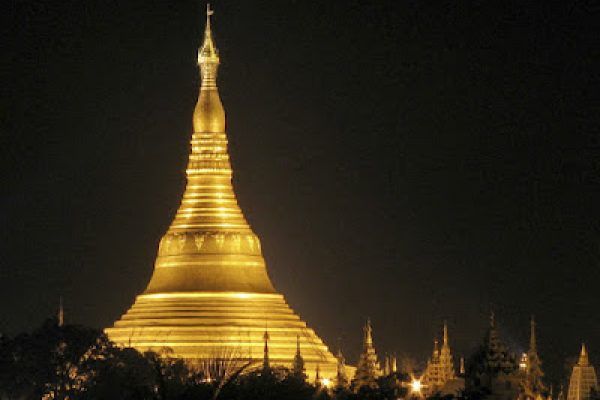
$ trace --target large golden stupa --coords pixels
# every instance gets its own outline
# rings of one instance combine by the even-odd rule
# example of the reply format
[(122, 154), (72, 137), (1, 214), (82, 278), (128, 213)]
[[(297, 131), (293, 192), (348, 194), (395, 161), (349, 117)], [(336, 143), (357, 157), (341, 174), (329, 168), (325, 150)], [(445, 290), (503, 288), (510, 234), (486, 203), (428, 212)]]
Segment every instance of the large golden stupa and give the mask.
[(308, 375), (314, 375), (318, 367), (321, 377), (335, 377), (337, 361), (322, 341), (288, 305), (283, 296), (275, 290), (269, 278), (261, 251), (260, 240), (250, 227), (237, 203), (232, 184), (232, 172), (227, 149), (226, 120), (216, 83), (219, 56), (212, 37), (210, 21), (212, 10), (208, 10), (203, 44), (198, 51), (198, 62), (201, 74), (201, 89), (193, 117), (193, 130), (189, 162), (186, 170), (187, 184), (181, 203), (174, 220), (160, 242), (153, 275), (145, 291), (137, 297), (134, 304), (112, 327), (105, 330), (110, 339), (120, 345), (133, 347), (141, 351), (170, 349), (172, 355), (194, 361), (218, 358), (224, 355), (242, 360), (263, 361), (264, 338), (267, 329), (270, 365), (291, 366), (296, 352), (298, 339)]

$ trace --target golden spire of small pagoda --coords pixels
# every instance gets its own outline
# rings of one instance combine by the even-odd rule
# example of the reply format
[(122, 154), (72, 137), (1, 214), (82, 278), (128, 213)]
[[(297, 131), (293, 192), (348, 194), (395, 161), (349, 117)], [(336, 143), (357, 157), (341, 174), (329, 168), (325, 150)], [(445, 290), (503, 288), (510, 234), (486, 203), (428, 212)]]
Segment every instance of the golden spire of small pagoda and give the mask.
[(455, 378), (454, 364), (449, 343), (448, 328), (445, 320), (443, 326), (442, 345), (440, 350), (438, 340), (434, 338), (434, 345), (432, 355), (432, 357), (428, 360), (426, 368), (421, 381), (427, 386), (426, 393), (429, 394), (441, 389), (448, 381)]
[(206, 18), (206, 22), (203, 41), (202, 45), (198, 48), (198, 66), (200, 67), (201, 81), (201, 88), (199, 98), (194, 113), (193, 118), (194, 132), (213, 133), (225, 133), (225, 112), (218, 93), (217, 84), (217, 73), (220, 62), (219, 53), (214, 41), (211, 26), (211, 16), (215, 13), (207, 3)]
[(300, 336), (297, 334), (296, 349), (296, 353), (293, 362), (292, 367), (292, 371), (295, 376), (305, 378), (305, 371), (304, 360), (301, 354), (300, 340)]
[(64, 325), (64, 315), (63, 298), (64, 297), (60, 296), (59, 303), (59, 308), (57, 316), (58, 325), (59, 327), (63, 327)]
[(377, 385), (376, 379), (382, 376), (381, 369), (373, 343), (372, 334), (372, 328), (370, 319), (367, 320), (364, 330), (363, 349), (358, 361), (353, 383), (354, 390), (357, 391), (363, 386), (376, 387)]
[(529, 348), (525, 356), (526, 378), (524, 384), (524, 391), (531, 397), (536, 397), (546, 392), (546, 387), (542, 380), (544, 374), (541, 367), (542, 363), (537, 352), (536, 323), (533, 314), (530, 319), (530, 339)]
[(265, 328), (265, 331), (263, 336), (264, 342), (264, 346), (263, 367), (263, 371), (266, 371), (270, 369), (269, 351), (268, 342), (270, 338), (267, 328)]
[(449, 346), (448, 330), (447, 323), (448, 322), (444, 321), (443, 328), (443, 346)]
[(587, 366), (589, 363), (589, 359), (585, 343), (582, 343), (581, 347), (580, 356), (577, 364), (581, 366)]
[(533, 315), (532, 314), (530, 321), (530, 351), (536, 351), (536, 334), (535, 329), (536, 325), (535, 320)]
[(203, 43), (198, 51), (198, 65), (200, 66), (202, 75), (202, 87), (216, 87), (216, 75), (217, 67), (220, 62), (219, 55), (212, 36), (211, 23), (211, 17), (215, 12), (210, 8), (210, 4), (207, 4), (205, 30)]
[(448, 326), (447, 321), (444, 321), (443, 328), (443, 341), (441, 350), (440, 355), (440, 361), (443, 367), (444, 373), (447, 380), (456, 378), (455, 377), (454, 362), (451, 351), (449, 340), (448, 330)]
[(338, 346), (338, 352), (336, 356), (337, 360), (337, 364), (336, 385), (339, 387), (344, 387), (344, 388), (348, 386), (348, 377), (346, 372), (345, 359), (341, 350), (341, 346)]
[(366, 324), (364, 328), (364, 337), (365, 335), (364, 343), (370, 345), (374, 344), (373, 343), (372, 334), (372, 328), (370, 318), (368, 318)]
[(584, 343), (582, 343), (579, 359), (577, 363), (573, 368), (568, 389), (567, 400), (589, 400), (593, 397), (591, 395), (593, 390), (598, 390), (599, 388), (597, 376), (594, 367), (589, 362), (588, 352)]

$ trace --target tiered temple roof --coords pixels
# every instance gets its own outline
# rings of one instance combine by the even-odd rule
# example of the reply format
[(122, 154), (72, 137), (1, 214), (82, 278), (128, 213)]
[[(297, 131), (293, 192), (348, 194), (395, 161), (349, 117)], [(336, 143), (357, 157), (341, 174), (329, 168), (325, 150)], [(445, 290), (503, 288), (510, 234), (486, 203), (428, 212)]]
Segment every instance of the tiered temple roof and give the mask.
[(518, 365), (514, 355), (510, 353), (507, 347), (501, 339), (496, 326), (493, 312), (490, 317), (490, 325), (484, 338), (483, 343), (475, 354), (470, 357), (466, 372), (466, 389), (472, 392), (491, 393), (490, 399), (498, 399), (515, 398), (519, 395), (520, 389), (521, 376), (518, 369)]

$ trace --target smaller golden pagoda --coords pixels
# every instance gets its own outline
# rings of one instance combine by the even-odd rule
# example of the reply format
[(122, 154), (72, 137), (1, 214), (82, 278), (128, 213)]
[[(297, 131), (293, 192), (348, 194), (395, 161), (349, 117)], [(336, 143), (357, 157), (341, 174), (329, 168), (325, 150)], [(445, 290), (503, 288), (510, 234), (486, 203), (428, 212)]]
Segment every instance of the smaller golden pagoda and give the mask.
[(372, 333), (372, 328), (370, 320), (368, 318), (366, 324), (363, 330), (363, 348), (358, 361), (352, 382), (353, 391), (357, 392), (364, 386), (373, 388), (377, 388), (377, 378), (382, 376), (381, 366), (380, 365), (373, 342)]
[(450, 346), (447, 323), (444, 321), (442, 338), (443, 337), (441, 349), (439, 348), (437, 339), (434, 340), (434, 347), (431, 358), (428, 360), (426, 368), (422, 378), (423, 390), (424, 394), (431, 395), (438, 392), (444, 395), (449, 394), (455, 395), (459, 390), (464, 389), (464, 380), (456, 376), (455, 371), (453, 358)]
[(592, 395), (592, 390), (597, 390), (599, 389), (597, 377), (594, 367), (590, 364), (587, 350), (585, 344), (582, 344), (579, 360), (573, 368), (570, 380), (568, 391), (567, 400), (590, 400)]
[(443, 328), (443, 338), (441, 350), (439, 349), (437, 337), (434, 341), (434, 347), (431, 358), (429, 359), (423, 376), (422, 381), (426, 388), (428, 393), (434, 393), (439, 390), (450, 380), (455, 379), (455, 374), (453, 360), (449, 343), (447, 323), (444, 323)]

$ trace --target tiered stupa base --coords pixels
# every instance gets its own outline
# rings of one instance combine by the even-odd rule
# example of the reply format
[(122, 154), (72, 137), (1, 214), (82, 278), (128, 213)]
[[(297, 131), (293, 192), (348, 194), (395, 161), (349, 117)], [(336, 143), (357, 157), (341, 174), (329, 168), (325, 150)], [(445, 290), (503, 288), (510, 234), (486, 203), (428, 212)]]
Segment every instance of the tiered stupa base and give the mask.
[(122, 346), (133, 347), (140, 351), (168, 352), (169, 356), (184, 358), (193, 364), (207, 360), (223, 358), (234, 359), (244, 362), (253, 361), (256, 367), (261, 367), (264, 354), (264, 332), (268, 331), (269, 358), (271, 366), (291, 367), (299, 336), (301, 352), (309, 378), (314, 379), (318, 364), (321, 377), (334, 378), (336, 374), (337, 361), (318, 336), (294, 312), (280, 294), (216, 292), (191, 292), (187, 293), (171, 293), (143, 294), (138, 296), (135, 303), (114, 326), (105, 330), (110, 339)]

